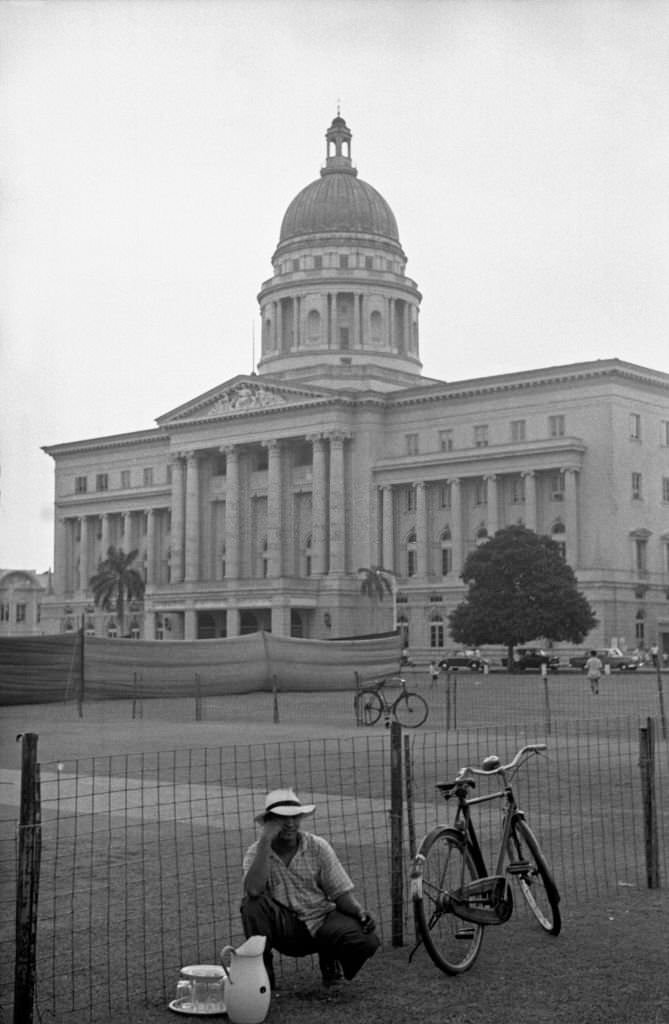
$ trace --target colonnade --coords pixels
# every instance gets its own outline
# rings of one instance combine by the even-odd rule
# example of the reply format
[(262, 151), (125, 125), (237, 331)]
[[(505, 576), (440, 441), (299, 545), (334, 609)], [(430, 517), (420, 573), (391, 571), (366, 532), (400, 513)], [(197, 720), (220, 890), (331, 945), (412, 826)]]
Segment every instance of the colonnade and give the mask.
[[(383, 316), (384, 334), (380, 342), (391, 351), (407, 352), (411, 350), (413, 311), (417, 320), (418, 306), (407, 299), (388, 296), (380, 303), (378, 295), (371, 296), (363, 292), (337, 290), (324, 292), (317, 297), (312, 294), (291, 296), (285, 299), (277, 298), (266, 305), (262, 312), (263, 323), (269, 322), (269, 335), (266, 339), (267, 349), (278, 352), (285, 350), (285, 337), (292, 338), (291, 349), (300, 349), (309, 344), (307, 316), (314, 310), (319, 313), (321, 326), (319, 346), (340, 349), (340, 327), (347, 327), (350, 331), (349, 345), (351, 349), (369, 348), (371, 341), (371, 316), (373, 312), (381, 312)], [(341, 311), (342, 299), (352, 299), (352, 310), (344, 316)]]
[[(463, 519), (463, 488), (469, 481), (484, 479), (486, 486), (486, 496), (484, 517), (487, 533), (490, 537), (503, 525), (500, 521), (500, 474), (489, 474), (482, 477), (448, 477), (441, 481), (420, 481), (410, 484), (390, 484), (380, 486), (381, 532), (381, 557), (383, 566), (402, 576), (406, 574), (406, 567), (400, 563), (398, 528), (399, 518), (395, 498), (395, 490), (405, 491), (408, 486), (415, 488), (415, 525), (412, 517), (412, 528), (415, 532), (416, 548), (416, 575), (421, 578), (430, 574), (430, 545), (432, 540), (430, 532), (428, 490), (431, 486), (449, 485), (450, 491), (450, 506), (442, 510), (449, 524), (452, 559), (451, 571), (454, 577), (459, 577), (466, 558), (468, 537)], [(566, 467), (561, 470), (564, 481), (564, 490), (560, 513), (565, 529), (564, 535), (566, 561), (573, 566), (578, 564), (577, 467)], [(527, 528), (536, 531), (538, 526), (537, 470), (529, 470), (521, 472), (524, 482), (524, 495), (522, 521)]]

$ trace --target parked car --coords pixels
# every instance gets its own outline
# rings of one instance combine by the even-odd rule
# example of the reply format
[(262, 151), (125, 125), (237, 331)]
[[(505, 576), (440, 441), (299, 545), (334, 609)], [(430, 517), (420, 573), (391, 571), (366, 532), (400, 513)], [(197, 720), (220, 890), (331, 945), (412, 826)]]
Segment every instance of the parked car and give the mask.
[[(606, 649), (599, 649), (595, 652), (604, 666), (609, 665), (611, 670), (617, 669), (621, 671), (631, 670), (635, 670), (641, 665), (641, 660), (638, 655), (623, 652), (618, 648), (608, 648)], [(573, 668), (584, 670), (587, 659), (590, 655), (590, 649), (570, 658), (570, 664)]]
[(489, 667), (489, 661), (474, 650), (465, 650), (456, 652), (443, 658), (439, 663), (439, 668), (447, 670), (457, 670), (461, 668), (466, 668), (472, 671), (484, 672), (487, 665)]
[[(560, 660), (558, 656), (549, 654), (548, 652), (538, 648), (517, 648), (514, 653), (514, 662), (515, 670), (522, 671), (536, 669), (540, 670), (542, 665), (546, 664), (549, 671), (554, 672), (558, 670), (560, 666)], [(508, 658), (502, 657), (502, 663), (506, 668)]]

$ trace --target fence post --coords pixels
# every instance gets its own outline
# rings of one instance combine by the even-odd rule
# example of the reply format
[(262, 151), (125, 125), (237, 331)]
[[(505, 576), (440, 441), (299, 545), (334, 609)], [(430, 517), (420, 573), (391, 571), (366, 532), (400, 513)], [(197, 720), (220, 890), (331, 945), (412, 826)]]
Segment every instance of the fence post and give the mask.
[(273, 695), (273, 723), (278, 724), (280, 719), (279, 715), (278, 692), (276, 675), (273, 675), (272, 689)]
[(391, 778), (390, 793), (391, 797), (390, 820), (391, 856), (391, 894), (392, 946), (403, 946), (404, 889), (403, 878), (402, 803), (402, 728), (398, 722), (392, 721), (390, 728), (390, 762)]
[(37, 762), (37, 734), (28, 733), (17, 736), (21, 743), (21, 783), (16, 900), (16, 945), (14, 987), (14, 1024), (33, 1024), (36, 957), (37, 917), (40, 868), (41, 830), (39, 769)]
[(451, 727), (451, 674), (450, 670), (447, 670), (446, 677), (446, 730), (449, 731)]
[(551, 717), (549, 691), (548, 676), (543, 670), (545, 669), (545, 664), (542, 664), (542, 672), (544, 688), (545, 727), (547, 735), (551, 736)]
[(82, 614), (82, 619), (80, 643), (80, 675), (77, 699), (78, 717), (83, 719), (83, 708), (85, 688), (85, 616)]
[(356, 727), (360, 727), (362, 724), (362, 716), (359, 697), (361, 690), (361, 686), (360, 675), (357, 669), (354, 673), (356, 692), (354, 703), (356, 722)]
[(410, 746), (410, 739), (408, 733), (405, 733), (403, 739), (404, 770), (405, 786), (405, 792), (407, 812), (407, 826), (410, 856), (412, 860), (415, 855), (416, 844), (414, 806), (412, 761)]
[(667, 739), (667, 724), (664, 703), (662, 674), (662, 670), (660, 662), (661, 654), (659, 654), (656, 665), (657, 685), (661, 727), (662, 739), (666, 741)]
[(660, 888), (657, 812), (655, 782), (655, 741), (654, 732), (655, 724), (653, 719), (648, 717), (646, 727), (640, 727), (640, 767), (642, 794), (642, 802), (644, 825), (644, 835), (647, 888), (651, 889)]
[(201, 721), (202, 715), (202, 708), (201, 687), (200, 674), (195, 672), (195, 721)]

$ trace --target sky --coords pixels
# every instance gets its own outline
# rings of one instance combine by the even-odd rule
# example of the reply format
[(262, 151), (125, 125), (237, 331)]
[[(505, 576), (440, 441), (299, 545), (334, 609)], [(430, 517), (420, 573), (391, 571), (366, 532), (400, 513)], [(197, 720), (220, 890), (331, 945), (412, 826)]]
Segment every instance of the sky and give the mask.
[(282, 218), (291, 199), (318, 175), (326, 154), (324, 134), (339, 107), (353, 133), (352, 156), (360, 177), (380, 191), (395, 213), (410, 275), (422, 291), (420, 346), (425, 376), (452, 380), (614, 356), (669, 373), (669, 3), (603, 0), (205, 0), (4, 0), (0, 5), (0, 567), (45, 570), (53, 564), (53, 463), (41, 446), (151, 428), (157, 417), (238, 374), (251, 372), (259, 356), (258, 289), (269, 276)]

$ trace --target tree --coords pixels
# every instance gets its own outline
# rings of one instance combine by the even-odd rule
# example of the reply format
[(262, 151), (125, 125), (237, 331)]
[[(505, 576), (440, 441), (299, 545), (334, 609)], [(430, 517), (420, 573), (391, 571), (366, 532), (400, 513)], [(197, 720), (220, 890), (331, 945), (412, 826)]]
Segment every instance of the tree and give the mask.
[(589, 603), (580, 591), (572, 568), (564, 561), (560, 547), (550, 538), (518, 525), (501, 529), (489, 540), (467, 555), (461, 578), (469, 585), (466, 597), (449, 615), (450, 632), (456, 641), (475, 647), (490, 642), (507, 646), (509, 668), (513, 665), (513, 649), (516, 645), (541, 637), (556, 641), (564, 640), (579, 644), (598, 622)]
[(391, 570), (387, 570), (377, 566), (357, 569), (361, 583), (360, 588), (361, 593), (375, 600), (382, 601), (386, 593), (390, 594), (392, 598), (392, 627), (394, 631), (397, 627), (396, 604), (397, 587), (395, 574)]
[(112, 545), (108, 549), (106, 559), (99, 561), (97, 573), (90, 578), (89, 583), (96, 604), (108, 612), (115, 607), (119, 622), (120, 635), (124, 636), (124, 610), (126, 602), (143, 598), (145, 587), (144, 581), (138, 570), (131, 567), (138, 553), (137, 548), (126, 555), (122, 549), (118, 549)]

